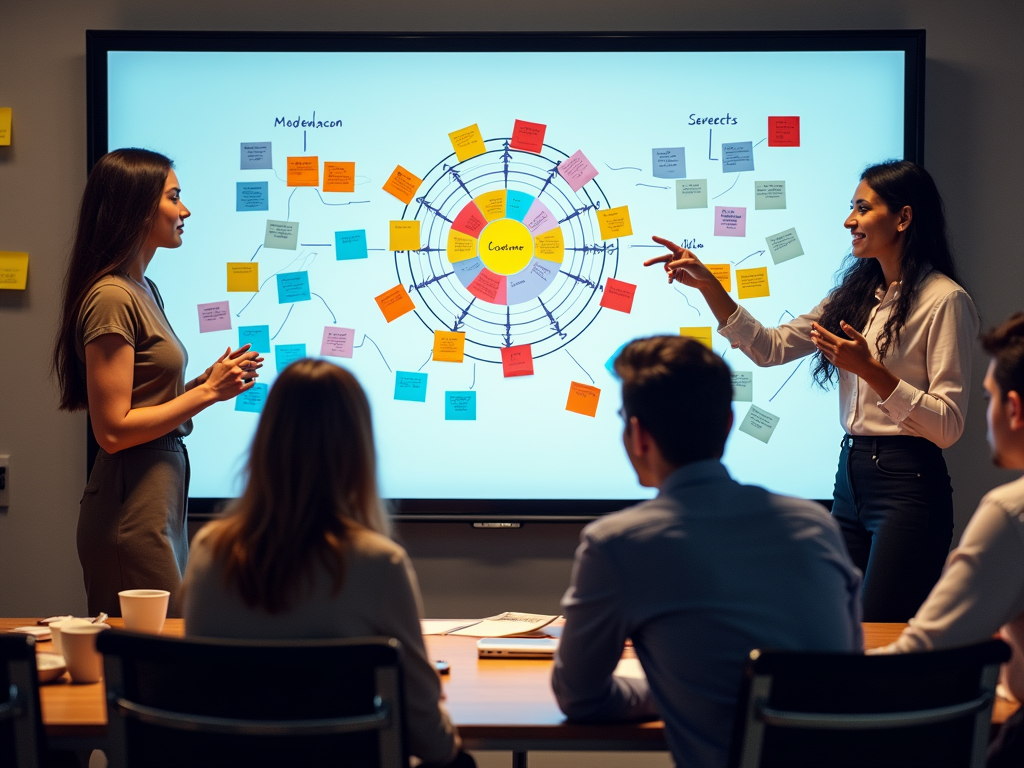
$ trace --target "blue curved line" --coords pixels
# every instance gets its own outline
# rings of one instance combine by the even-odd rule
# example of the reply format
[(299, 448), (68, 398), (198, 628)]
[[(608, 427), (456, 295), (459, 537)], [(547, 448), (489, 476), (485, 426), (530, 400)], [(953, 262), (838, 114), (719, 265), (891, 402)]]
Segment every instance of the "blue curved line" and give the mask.
[(355, 204), (359, 204), (368, 203), (371, 201), (352, 201), (333, 203), (329, 203), (325, 201), (320, 193), (319, 189), (314, 188), (314, 190), (318, 196), (322, 204), (329, 206), (345, 206)]
[(652, 185), (643, 183), (637, 183), (635, 186), (641, 187), (640, 186), (658, 189), (669, 189), (669, 187), (656, 185)]
[(381, 357), (386, 366), (391, 373), (392, 371), (383, 354), (379, 347), (373, 339), (364, 334), (363, 338), (360, 344), (354, 346), (353, 349), (357, 349), (362, 347), (365, 343), (367, 341), (374, 345)]
[(628, 166), (617, 168), (610, 166), (606, 161), (605, 163), (606, 167), (613, 171), (628, 170), (634, 170), (640, 172), (644, 169), (638, 167)]
[(594, 380), (587, 371), (583, 367), (571, 354), (566, 348), (565, 351), (570, 357), (577, 365), (587, 376), (591, 383), (591, 384), (595, 384)]
[(723, 195), (729, 192), (733, 188), (735, 187), (736, 183), (738, 183), (739, 178), (742, 174), (742, 172), (739, 173), (738, 172), (734, 181), (733, 185), (723, 192), (715, 196), (711, 199), (717, 199)]
[(769, 398), (768, 402), (772, 402), (776, 396), (777, 396), (793, 377), (803, 364), (807, 358), (803, 358), (800, 362), (779, 388), (773, 396)]
[(701, 316), (701, 313), (699, 309), (695, 307), (690, 303), (688, 298), (684, 292), (680, 291), (677, 286), (673, 286), (674, 290), (682, 296), (690, 308), (697, 312), (698, 316)]
[(333, 312), (323, 297), (318, 294), (314, 292), (311, 292), (311, 295), (316, 297), (320, 299), (328, 310), (331, 315), (333, 322), (337, 322), (336, 318)]
[(425, 361), (417, 370), (417, 372), (422, 371), (422, 369), (432, 359), (433, 351), (431, 351), (428, 355), (427, 359)]
[(250, 262), (252, 262), (263, 246), (263, 244), (261, 244), (254, 253), (252, 257), (250, 258)]
[(289, 308), (288, 312), (284, 320), (276, 333), (271, 338), (272, 341), (275, 340), (280, 333), (287, 321), (295, 305), (293, 303)]

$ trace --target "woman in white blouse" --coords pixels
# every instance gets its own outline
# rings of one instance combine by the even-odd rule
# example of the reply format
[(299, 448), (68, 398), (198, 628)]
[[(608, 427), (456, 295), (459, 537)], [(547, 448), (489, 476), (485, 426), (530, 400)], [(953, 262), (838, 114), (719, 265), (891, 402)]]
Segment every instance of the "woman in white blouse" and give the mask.
[(719, 322), (718, 331), (759, 366), (779, 365), (813, 353), (812, 376), (823, 389), (838, 384), (844, 437), (835, 484), (832, 513), (840, 523), (853, 561), (864, 573), (863, 598), (865, 622), (902, 622), (912, 617), (940, 575), (951, 541), (953, 525), (952, 490), (941, 451), (961, 437), (969, 395), (972, 350), (980, 323), (971, 298), (960, 285), (947, 239), (942, 201), (932, 178), (923, 168), (907, 160), (874, 165), (863, 172), (852, 201), (852, 210), (844, 225), (852, 235), (852, 256), (837, 285), (812, 311), (776, 328), (766, 328), (735, 302), (694, 253), (662, 238), (653, 238), (671, 251), (644, 264), (663, 264), (669, 279), (699, 289)]

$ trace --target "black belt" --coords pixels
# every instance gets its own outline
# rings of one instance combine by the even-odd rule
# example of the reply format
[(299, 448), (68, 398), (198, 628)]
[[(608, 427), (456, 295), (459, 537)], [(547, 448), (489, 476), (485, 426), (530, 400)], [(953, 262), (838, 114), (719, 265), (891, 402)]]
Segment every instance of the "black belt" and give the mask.
[(922, 450), (940, 450), (935, 444), (923, 437), (903, 435), (869, 436), (860, 436), (844, 435), (840, 446), (853, 450), (863, 450), (877, 453), (878, 448), (900, 448)]

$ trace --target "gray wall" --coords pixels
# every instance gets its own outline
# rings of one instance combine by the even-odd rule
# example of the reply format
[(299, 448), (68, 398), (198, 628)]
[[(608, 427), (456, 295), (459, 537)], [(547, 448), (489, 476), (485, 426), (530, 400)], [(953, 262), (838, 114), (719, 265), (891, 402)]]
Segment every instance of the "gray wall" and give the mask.
[[(461, 0), (352, 2), (316, 0), (182, 0), (143, 4), (132, 0), (0, 0), (0, 106), (14, 107), (14, 145), (0, 150), (0, 249), (31, 253), (29, 289), (23, 293), (0, 291), (0, 454), (11, 453), (12, 505), (0, 518), (0, 615), (34, 615), (86, 610), (74, 539), (78, 502), (84, 483), (84, 416), (58, 413), (47, 366), (65, 258), (86, 173), (84, 29), (415, 30), (646, 30), (927, 28), (928, 34), (926, 163), (943, 190), (966, 281), (987, 325), (1024, 306), (1024, 270), (1018, 229), (1024, 196), (1024, 150), (1018, 134), (1024, 122), (1024, 65), (1020, 37), (1024, 29), (1024, 4), (1017, 0), (864, 0), (858, 3), (827, 3), (820, 0), (737, 0), (731, 3), (655, 0), (575, 2), (540, 0), (500, 3)], [(534, 524), (515, 531), (478, 531), (463, 525), (407, 524), (398, 531), (415, 558), (429, 615), (472, 616), (507, 609), (554, 611), (567, 579), (579, 526)], [(985, 440), (980, 385), (985, 362), (979, 357), (972, 377), (974, 388), (966, 435), (947, 454), (955, 486), (958, 520), (961, 527), (984, 492), (1009, 477), (990, 466)], [(849, 95), (849, 120), (871, 120), (872, 84), (853, 71), (835, 86)], [(174, 120), (175, 94), (193, 86), (171, 72), (152, 86), (166, 93), (167, 112), (153, 119)]]

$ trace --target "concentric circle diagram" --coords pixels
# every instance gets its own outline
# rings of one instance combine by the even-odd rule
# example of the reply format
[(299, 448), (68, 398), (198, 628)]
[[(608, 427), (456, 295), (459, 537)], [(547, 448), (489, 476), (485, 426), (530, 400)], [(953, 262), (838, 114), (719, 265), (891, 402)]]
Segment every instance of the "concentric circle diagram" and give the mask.
[(417, 315), (430, 332), (440, 329), (466, 332), (465, 356), (481, 362), (501, 363), (501, 348), (530, 343), (534, 359), (555, 352), (579, 337), (599, 314), (603, 282), (618, 272), (618, 241), (602, 241), (596, 213), (612, 207), (595, 179), (574, 190), (559, 172), (559, 164), (570, 156), (544, 143), (541, 153), (510, 148), (510, 138), (485, 139), (485, 151), (459, 163), (454, 153), (441, 160), (426, 174), (413, 201), (404, 210), (402, 220), (419, 220), (421, 244), (419, 251), (394, 251), (398, 279), (415, 299)]

